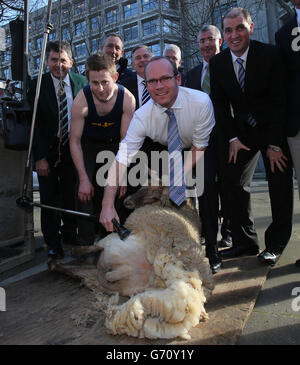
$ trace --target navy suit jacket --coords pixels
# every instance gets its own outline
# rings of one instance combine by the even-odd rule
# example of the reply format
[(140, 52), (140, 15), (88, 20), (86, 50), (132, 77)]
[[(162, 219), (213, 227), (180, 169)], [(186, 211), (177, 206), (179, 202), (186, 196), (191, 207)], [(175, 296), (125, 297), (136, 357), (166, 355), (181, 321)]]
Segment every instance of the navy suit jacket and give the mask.
[[(211, 96), (214, 106), (216, 122), (227, 140), (237, 137), (245, 144), (254, 145), (261, 144), (266, 145), (271, 144), (281, 146), (286, 135), (286, 98), (284, 66), (278, 49), (274, 46), (256, 41), (250, 41), (245, 78), (245, 91), (243, 92), (238, 81), (234, 70), (231, 53), (229, 48), (214, 56), (210, 61), (210, 76)], [(256, 130), (258, 131), (253, 137), (249, 131), (248, 118), (249, 114), (256, 120), (257, 124)]]
[(300, 49), (299, 34), (297, 31), (294, 36), (292, 33), (293, 28), (298, 27), (296, 15), (291, 18), (279, 29), (275, 35), (276, 43), (282, 54), (287, 70), (288, 75), (287, 78), (288, 102), (287, 119), (288, 124), (287, 127), (287, 135), (291, 137), (295, 136), (300, 131), (300, 110), (299, 106), (300, 98)]
[(138, 87), (137, 80), (137, 74), (133, 72), (133, 76), (129, 78), (128, 78), (122, 82), (122, 85), (128, 89), (133, 95), (135, 97), (136, 103), (136, 110), (138, 109), (140, 105), (139, 104)]
[(189, 71), (188, 71), (186, 75), (185, 80), (184, 86), (187, 87), (198, 90), (202, 91), (201, 84), (201, 76), (203, 67), (203, 63), (200, 63), (200, 64)]

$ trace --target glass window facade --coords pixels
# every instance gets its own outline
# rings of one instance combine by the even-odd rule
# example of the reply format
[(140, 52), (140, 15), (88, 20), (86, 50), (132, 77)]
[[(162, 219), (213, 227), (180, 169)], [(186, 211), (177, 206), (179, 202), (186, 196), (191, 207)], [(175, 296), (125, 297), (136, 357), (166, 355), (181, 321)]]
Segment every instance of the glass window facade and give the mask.
[(143, 12), (155, 9), (159, 8), (158, 7), (158, 1), (156, 0), (142, 0), (142, 10)]
[(128, 3), (130, 4), (123, 5), (124, 17), (126, 19), (134, 16), (138, 14), (138, 7), (137, 2), (132, 2), (134, 3)]
[(152, 20), (144, 22), (143, 25), (143, 36), (148, 36), (157, 33), (158, 29), (158, 19), (152, 19)]
[(116, 23), (118, 19), (118, 14), (117, 9), (113, 9), (109, 11), (106, 14), (106, 23), (109, 24)]
[(76, 45), (75, 46), (75, 53), (76, 57), (81, 57), (86, 55), (86, 47), (84, 42), (80, 43)]
[(124, 40), (127, 41), (133, 40), (138, 38), (138, 27), (137, 25), (133, 25), (133, 26), (126, 28), (124, 28)]
[(75, 24), (75, 36), (77, 36), (84, 35), (86, 32), (86, 22), (84, 21), (82, 21)]

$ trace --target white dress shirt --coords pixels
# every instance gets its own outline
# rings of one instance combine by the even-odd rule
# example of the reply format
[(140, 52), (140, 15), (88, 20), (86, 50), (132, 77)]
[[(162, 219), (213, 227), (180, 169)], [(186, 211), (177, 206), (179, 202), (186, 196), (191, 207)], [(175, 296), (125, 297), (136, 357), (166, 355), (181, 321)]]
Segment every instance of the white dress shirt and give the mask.
[[(179, 87), (178, 97), (172, 107), (176, 118), (183, 149), (190, 148), (192, 145), (199, 149), (207, 147), (210, 134), (215, 124), (214, 112), (212, 103), (209, 96), (205, 93), (197, 90), (183, 87)], [(167, 109), (154, 102), (152, 98), (136, 111), (130, 123), (127, 133), (120, 146), (116, 159), (121, 163), (128, 166), (136, 153), (142, 145), (144, 140), (147, 136), (156, 142), (166, 145), (168, 144), (168, 125), (169, 117), (165, 112)]]
[[(64, 80), (63, 80), (65, 84), (64, 88), (66, 93), (68, 110), (68, 131), (70, 131), (70, 130), (71, 110), (73, 101), (73, 97), (71, 85), (69, 75), (67, 74)], [(58, 107), (59, 105), (59, 98), (58, 94), (59, 88), (59, 79), (55, 78), (51, 73), (51, 76), (53, 81), (57, 99)], [(59, 135), (59, 129), (58, 131), (58, 137)]]

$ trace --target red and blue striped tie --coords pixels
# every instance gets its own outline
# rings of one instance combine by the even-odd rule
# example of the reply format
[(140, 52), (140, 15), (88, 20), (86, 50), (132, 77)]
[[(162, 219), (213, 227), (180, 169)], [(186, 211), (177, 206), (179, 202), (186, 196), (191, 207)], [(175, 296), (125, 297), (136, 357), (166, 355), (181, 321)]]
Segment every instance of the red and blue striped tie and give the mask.
[(175, 115), (173, 109), (169, 109), (165, 111), (169, 115), (168, 132), (168, 146), (170, 173), (170, 178), (169, 197), (176, 205), (180, 206), (185, 199), (186, 195), (186, 187), (184, 178), (184, 174), (182, 152), (182, 147), (181, 140), (179, 134), (178, 127)]

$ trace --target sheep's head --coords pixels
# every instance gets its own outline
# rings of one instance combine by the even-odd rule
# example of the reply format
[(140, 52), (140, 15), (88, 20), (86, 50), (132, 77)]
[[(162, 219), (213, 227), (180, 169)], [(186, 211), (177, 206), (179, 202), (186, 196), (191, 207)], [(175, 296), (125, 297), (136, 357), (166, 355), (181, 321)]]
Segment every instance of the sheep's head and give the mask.
[(124, 200), (124, 204), (126, 208), (133, 209), (149, 204), (153, 204), (158, 202), (163, 206), (165, 205), (166, 201), (168, 198), (168, 187), (160, 185), (161, 186), (149, 186), (143, 187), (140, 189), (134, 194), (129, 196)]

